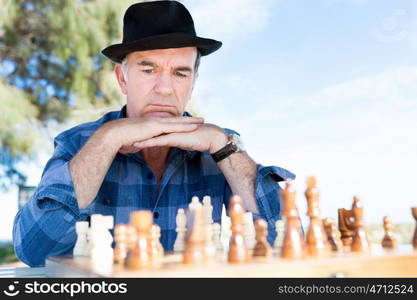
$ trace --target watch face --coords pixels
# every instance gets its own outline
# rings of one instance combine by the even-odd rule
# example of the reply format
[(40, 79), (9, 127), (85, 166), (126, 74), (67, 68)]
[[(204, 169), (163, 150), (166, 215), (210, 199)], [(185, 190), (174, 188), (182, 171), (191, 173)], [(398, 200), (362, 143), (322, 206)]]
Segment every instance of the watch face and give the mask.
[(232, 134), (232, 143), (235, 147), (233, 148), (237, 148), (234, 150), (238, 152), (243, 152), (244, 150), (244, 146), (242, 141), (239, 136), (240, 135), (235, 134)]

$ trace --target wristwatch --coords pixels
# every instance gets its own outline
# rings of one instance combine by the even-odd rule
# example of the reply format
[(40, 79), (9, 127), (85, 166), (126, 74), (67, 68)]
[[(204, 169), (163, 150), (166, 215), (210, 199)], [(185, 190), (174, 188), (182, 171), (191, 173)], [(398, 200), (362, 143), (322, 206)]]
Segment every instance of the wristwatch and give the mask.
[(241, 152), (245, 151), (244, 147), (239, 135), (235, 134), (229, 134), (228, 137), (228, 141), (226, 145), (222, 148), (211, 155), (214, 160), (216, 163), (226, 158), (232, 154), (237, 152)]

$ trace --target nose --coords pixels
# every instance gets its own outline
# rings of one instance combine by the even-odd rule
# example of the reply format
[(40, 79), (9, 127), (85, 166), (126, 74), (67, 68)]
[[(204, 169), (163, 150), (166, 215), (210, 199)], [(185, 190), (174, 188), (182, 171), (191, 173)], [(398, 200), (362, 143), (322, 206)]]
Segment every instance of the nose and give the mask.
[(158, 76), (157, 76), (154, 88), (155, 92), (162, 95), (171, 95), (173, 91), (171, 76), (169, 71), (161, 71), (163, 72), (159, 72)]

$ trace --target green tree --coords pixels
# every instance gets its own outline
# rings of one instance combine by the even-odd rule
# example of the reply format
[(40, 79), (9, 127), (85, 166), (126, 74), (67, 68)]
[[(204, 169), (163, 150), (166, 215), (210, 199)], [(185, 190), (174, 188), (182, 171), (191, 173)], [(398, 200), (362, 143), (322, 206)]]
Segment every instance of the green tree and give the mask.
[(70, 120), (84, 121), (100, 115), (104, 111), (120, 106), (122, 98), (113, 78), (113, 64), (100, 53), (105, 46), (121, 41), (122, 16), (127, 7), (136, 1), (92, 0), (0, 0), (0, 76), (0, 151), (0, 179), (4, 186), (10, 182), (19, 183), (25, 180), (23, 174), (16, 169), (16, 163), (25, 158), (33, 156), (43, 143), (41, 137), (50, 139), (48, 128)]

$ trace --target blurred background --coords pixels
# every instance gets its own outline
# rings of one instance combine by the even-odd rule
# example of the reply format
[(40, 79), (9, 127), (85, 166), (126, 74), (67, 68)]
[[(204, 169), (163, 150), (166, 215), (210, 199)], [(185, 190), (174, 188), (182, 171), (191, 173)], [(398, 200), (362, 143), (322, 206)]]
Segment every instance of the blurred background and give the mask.
[[(417, 163), (417, 2), (412, 0), (227, 0), (181, 0), (192, 13), (198, 35), (222, 40), (223, 48), (202, 60), (190, 110), (212, 123), (239, 131), (248, 152), (258, 163), (283, 167), (296, 174), (297, 200), (304, 226), (308, 225), (305, 195), (306, 176), (316, 176), (320, 193), (321, 216), (337, 219), (337, 208), (351, 208), (353, 195), (359, 196), (364, 204), (365, 223), (372, 242), (379, 243), (383, 236), (382, 219), (387, 214), (393, 219), (400, 242), (409, 244), (415, 224), (410, 208), (417, 205), (415, 192)], [(97, 119), (106, 112), (120, 109), (125, 101), (117, 86), (113, 73), (113, 64), (99, 53), (107, 45), (121, 41), (122, 16), (128, 6), (137, 1), (85, 0), (0, 0), (0, 245), (0, 260), (2, 264), (16, 261), (11, 245), (13, 221), (18, 209), (33, 192), (40, 180), (45, 165), (53, 150), (53, 139), (59, 132), (81, 123)]]

